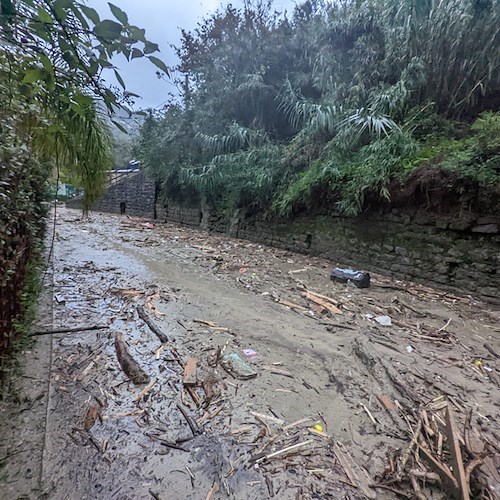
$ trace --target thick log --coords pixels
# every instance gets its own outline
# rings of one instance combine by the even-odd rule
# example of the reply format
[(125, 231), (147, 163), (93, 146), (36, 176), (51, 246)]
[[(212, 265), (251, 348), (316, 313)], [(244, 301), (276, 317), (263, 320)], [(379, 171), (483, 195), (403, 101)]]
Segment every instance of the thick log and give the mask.
[(149, 375), (146, 373), (134, 359), (128, 351), (122, 334), (117, 334), (115, 338), (115, 347), (119, 363), (123, 371), (130, 379), (130, 380), (136, 384), (144, 384), (149, 383), (150, 379)]

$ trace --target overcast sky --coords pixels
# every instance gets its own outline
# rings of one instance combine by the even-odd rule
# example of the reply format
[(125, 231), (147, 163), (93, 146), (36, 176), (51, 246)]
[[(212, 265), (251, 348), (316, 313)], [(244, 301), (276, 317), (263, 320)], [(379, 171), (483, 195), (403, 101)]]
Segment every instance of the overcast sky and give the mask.
[[(176, 63), (174, 51), (169, 45), (179, 45), (181, 28), (191, 30), (205, 17), (216, 10), (219, 6), (231, 3), (237, 7), (244, 3), (240, 0), (226, 1), (214, 0), (113, 0), (111, 2), (127, 12), (130, 23), (146, 29), (146, 37), (151, 41), (159, 44), (161, 53), (158, 55), (170, 66)], [(120, 56), (115, 62), (127, 86), (127, 90), (141, 95), (142, 99), (137, 100), (136, 107), (160, 107), (168, 98), (168, 93), (177, 92), (174, 85), (169, 79), (161, 80), (157, 79), (155, 66), (147, 61), (137, 59), (129, 62)], [(113, 19), (106, 0), (87, 0), (86, 4), (98, 10), (102, 19)], [(292, 12), (296, 0), (274, 0), (273, 4), (277, 10)], [(117, 83), (112, 76), (112, 71), (108, 71), (106, 78), (110, 83)]]

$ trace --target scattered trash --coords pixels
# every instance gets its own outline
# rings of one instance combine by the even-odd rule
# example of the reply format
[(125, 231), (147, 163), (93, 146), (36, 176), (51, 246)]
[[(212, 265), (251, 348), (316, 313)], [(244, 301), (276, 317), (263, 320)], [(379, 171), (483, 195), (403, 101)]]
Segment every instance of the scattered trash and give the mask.
[(257, 352), (252, 349), (248, 348), (244, 348), (246, 349), (242, 349), (243, 354), (247, 357), (252, 358), (257, 356)]
[(245, 380), (256, 377), (258, 373), (251, 367), (236, 353), (227, 353), (222, 356), (219, 361), (221, 366), (231, 375), (235, 378)]
[(65, 297), (61, 295), (57, 294), (55, 294), (54, 297), (57, 303), (60, 304), (64, 304), (66, 301)]
[(245, 273), (249, 270), (246, 268), (240, 268), (239, 271), (241, 273)]
[(390, 317), (386, 315), (382, 315), (384, 316), (378, 316), (374, 318), (376, 322), (383, 326), (390, 326), (392, 325), (392, 321)]
[[(116, 459), (113, 450), (124, 454), (137, 423), (141, 451), (164, 454), (165, 449), (150, 449), (142, 436), (158, 441), (152, 444), (191, 454), (202, 463), (206, 452), (225, 453), (230, 460), (224, 477), (216, 472), (207, 481), (201, 468), (196, 469), (196, 492), (214, 498), (234, 495), (233, 484), (263, 485), (241, 494), (270, 498), (286, 496), (308, 498), (310, 484), (322, 498), (330, 484), (349, 491), (347, 495), (372, 498), (379, 487), (381, 498), (389, 491), (403, 498), (431, 498), (439, 490), (466, 499), (469, 488), (473, 495), (490, 494), (497, 480), (495, 437), (490, 431), (496, 424), (493, 410), (481, 399), (480, 413), (467, 402), (468, 393), (456, 390), (463, 385), (445, 384), (448, 366), (483, 385), (488, 398), (497, 383), (499, 350), (492, 332), (476, 328), (492, 345), (474, 342), (466, 348), (461, 321), (450, 321), (465, 302), (454, 296), (378, 276), (370, 293), (360, 293), (346, 286), (327, 291), (318, 285), (331, 267), (327, 262), (316, 268), (314, 258), (297, 256), (297, 271), (289, 271), (279, 250), (271, 250), (269, 259), (250, 244), (239, 242), (240, 254), (232, 255), (233, 242), (218, 244), (216, 238), (205, 234), (179, 238), (209, 243), (198, 247), (208, 254), (224, 253), (224, 268), (229, 273), (248, 272), (237, 279), (254, 293), (268, 312), (266, 326), (281, 315), (289, 342), (296, 331), (286, 331), (286, 320), (303, 325), (325, 325), (324, 331), (312, 326), (310, 338), (298, 336), (296, 353), (286, 353), (284, 343), (274, 350), (266, 338), (253, 335), (263, 327), (255, 324), (249, 336), (240, 310), (255, 303), (242, 301), (235, 309), (206, 308), (193, 302), (193, 309), (183, 309), (184, 296), (164, 298), (157, 285), (92, 267), (88, 269), (93, 280), (92, 293), (104, 292), (106, 326), (45, 331), (40, 334), (90, 331), (112, 327), (126, 333), (114, 342), (131, 360), (119, 362), (128, 377), (137, 383), (129, 350), (151, 376), (151, 382), (135, 388), (117, 370), (107, 335), (78, 336), (79, 345), (71, 339), (56, 361), (68, 367), (54, 382), (61, 398), (74, 390), (71, 381), (93, 378), (92, 384), (85, 382), (87, 398), (78, 411), (82, 444), (93, 443), (106, 462)], [(341, 366), (330, 357), (327, 377), (317, 375), (313, 360), (301, 355), (305, 347), (320, 352), (335, 335), (345, 353), (354, 352), (378, 385), (364, 384), (358, 376), (357, 364)], [(346, 420), (352, 437), (345, 446), (325, 430), (336, 409), (328, 397), (348, 397), (351, 381), (360, 400), (361, 418)], [(72, 319), (67, 310), (80, 300), (82, 309), (102, 298), (76, 293), (63, 282), (68, 307), (57, 307), (62, 325)], [(322, 410), (289, 425), (285, 419), (295, 399), (305, 397)], [(224, 343), (217, 332), (230, 332), (211, 321), (178, 319), (192, 313), (225, 321), (239, 334)], [(353, 457), (360, 458), (359, 449), (380, 442), (368, 472)], [(447, 355), (432, 357), (432, 375), (420, 368), (423, 359), (444, 343)], [(281, 471), (296, 471), (292, 492), (283, 486)], [(196, 263), (209, 268), (218, 255), (202, 256), (196, 251)], [(401, 444), (407, 436), (407, 447), (383, 449), (394, 438)], [(228, 429), (239, 447), (218, 439)], [(457, 427), (445, 413), (448, 407), (456, 409)], [(169, 317), (163, 323), (155, 304), (162, 304)], [(83, 320), (75, 316), (76, 325), (96, 322), (93, 315)], [(188, 482), (195, 479), (188, 467), (181, 466)], [(134, 312), (134, 308), (156, 336), (150, 334)], [(232, 380), (223, 370), (242, 381), (263, 375), (249, 383)], [(345, 335), (349, 330), (369, 332), (365, 335)], [(378, 431), (363, 434), (368, 422)], [(355, 346), (357, 337), (365, 341), (363, 350)], [(163, 493), (158, 482), (158, 492), (150, 495), (158, 500)], [(107, 423), (96, 431), (98, 417)], [(253, 463), (260, 471), (248, 477)], [(192, 447), (182, 445), (197, 435)], [(452, 310), (442, 313), (441, 301)], [(372, 320), (393, 328), (378, 328)], [(384, 356), (377, 354), (379, 344), (384, 347)], [(127, 416), (131, 421), (111, 422)], [(255, 364), (268, 356), (270, 362)], [(390, 305), (383, 294), (391, 294)], [(124, 493), (115, 487), (116, 497)], [(327, 295), (310, 291), (309, 286)], [(495, 333), (496, 324), (487, 325)], [(243, 348), (252, 344), (260, 349)], [(477, 420), (478, 430), (470, 427)], [(264, 465), (276, 461), (276, 467)]]
[(350, 283), (354, 284), (357, 288), (366, 288), (370, 287), (370, 277), (369, 273), (364, 272), (360, 271), (356, 271), (351, 269), (336, 268), (332, 270), (330, 277), (331, 281), (343, 283)]

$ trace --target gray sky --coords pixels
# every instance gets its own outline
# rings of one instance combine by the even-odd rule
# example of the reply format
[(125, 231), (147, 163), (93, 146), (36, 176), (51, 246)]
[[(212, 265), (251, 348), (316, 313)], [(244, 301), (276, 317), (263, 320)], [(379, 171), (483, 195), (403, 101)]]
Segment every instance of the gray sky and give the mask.
[[(244, 3), (240, 0), (226, 1), (212, 0), (113, 0), (111, 2), (127, 12), (130, 23), (146, 29), (146, 37), (151, 41), (159, 44), (161, 53), (157, 55), (161, 58), (170, 66), (176, 63), (174, 51), (169, 45), (179, 45), (181, 28), (191, 30), (205, 17), (216, 10), (219, 6), (231, 3), (237, 7)], [(157, 79), (155, 66), (147, 61), (139, 59), (128, 62), (122, 57), (118, 57), (115, 63), (125, 81), (128, 90), (143, 96), (135, 102), (137, 107), (157, 107), (167, 100), (169, 92), (177, 92), (172, 82)], [(105, 0), (87, 0), (87, 4), (98, 11), (102, 19), (106, 18), (114, 19)], [(277, 10), (292, 12), (296, 0), (274, 0), (273, 4)], [(107, 71), (104, 76), (110, 83), (117, 84), (111, 71)]]

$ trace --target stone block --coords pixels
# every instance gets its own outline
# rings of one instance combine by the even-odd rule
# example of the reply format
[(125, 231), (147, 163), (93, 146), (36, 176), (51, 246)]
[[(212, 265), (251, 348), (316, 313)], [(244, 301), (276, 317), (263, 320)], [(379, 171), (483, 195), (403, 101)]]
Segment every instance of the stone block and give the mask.
[(474, 233), (489, 234), (495, 234), (499, 233), (499, 229), (500, 225), (495, 223), (496, 224), (487, 224), (477, 225), (472, 228), (472, 232)]

